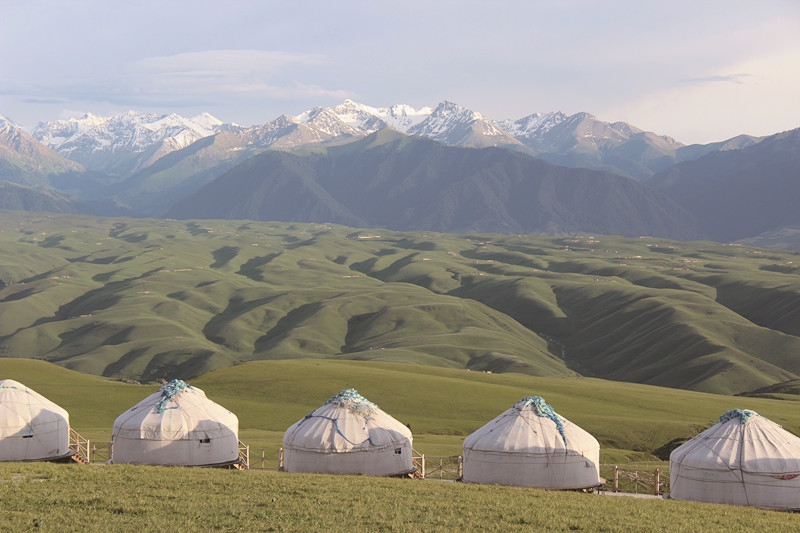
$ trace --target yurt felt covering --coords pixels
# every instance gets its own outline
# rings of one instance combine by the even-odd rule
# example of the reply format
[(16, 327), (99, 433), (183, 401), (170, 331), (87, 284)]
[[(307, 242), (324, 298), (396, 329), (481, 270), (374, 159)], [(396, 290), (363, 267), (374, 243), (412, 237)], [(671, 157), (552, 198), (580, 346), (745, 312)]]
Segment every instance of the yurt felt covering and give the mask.
[(13, 461), (54, 459), (69, 455), (69, 416), (66, 410), (22, 384), (13, 380), (7, 379), (0, 381), (0, 461)]
[(779, 425), (751, 410), (734, 409), (723, 414), (715, 424), (674, 450), (670, 456), (670, 497), (675, 499), (751, 506), (780, 509), (800, 509), (800, 438), (785, 430)]
[(354, 389), (346, 389), (331, 398), (321, 406), (288, 428), (283, 438), (284, 454), (284, 470), (291, 472), (303, 472), (370, 475), (399, 475), (414, 471), (412, 452), (412, 434), (408, 428), (362, 396)]
[(592, 435), (559, 415), (539, 395), (522, 399), (513, 406), (466, 438), (463, 447), (463, 481), (467, 482), (535, 487), (555, 489), (579, 489), (599, 486), (602, 482), (599, 473), (599, 443)]
[(173, 380), (118, 417), (113, 424), (111, 457), (110, 463), (195, 466), (227, 464), (235, 462), (238, 458), (238, 418), (231, 412), (207, 398), (203, 391), (180, 380)]

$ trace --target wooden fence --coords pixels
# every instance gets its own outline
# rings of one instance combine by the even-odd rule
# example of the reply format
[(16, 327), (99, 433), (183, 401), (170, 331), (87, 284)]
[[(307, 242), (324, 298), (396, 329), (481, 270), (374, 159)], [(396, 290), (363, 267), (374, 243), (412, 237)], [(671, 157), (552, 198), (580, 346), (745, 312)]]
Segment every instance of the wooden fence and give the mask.
[(249, 469), (250, 465), (250, 447), (238, 440), (238, 463), (239, 467), (245, 469)]
[(613, 492), (660, 495), (669, 491), (669, 477), (668, 473), (658, 468), (652, 470), (646, 469), (638, 469), (634, 467), (621, 468), (616, 465), (610, 467), (604, 490)]
[(69, 447), (75, 455), (79, 458), (80, 462), (89, 463), (91, 462), (91, 457), (92, 453), (89, 440), (85, 439), (72, 428), (69, 428)]
[(282, 470), (283, 466), (283, 448), (280, 448), (276, 453), (274, 449), (269, 451), (262, 449), (250, 449), (250, 469), (271, 470)]
[(421, 479), (427, 479), (448, 480), (453, 481), (461, 479), (463, 472), (463, 461), (462, 456), (428, 456), (414, 452), (413, 459), (413, 463), (417, 470), (415, 477)]
[[(669, 471), (653, 467), (652, 463), (642, 463), (622, 466), (615, 465), (601, 465), (600, 474), (607, 480), (602, 490), (613, 492), (660, 495), (669, 492)], [(459, 480), (463, 474), (463, 456), (430, 456), (413, 451), (413, 463), (417, 470), (414, 477), (420, 479), (447, 480), (452, 481)], [(283, 465), (283, 449), (254, 449), (240, 442), (240, 461), (251, 469), (270, 470), (281, 470)], [(85, 452), (91, 463), (100, 464), (107, 462), (110, 456), (110, 442), (91, 442), (86, 440), (79, 443), (81, 452)]]

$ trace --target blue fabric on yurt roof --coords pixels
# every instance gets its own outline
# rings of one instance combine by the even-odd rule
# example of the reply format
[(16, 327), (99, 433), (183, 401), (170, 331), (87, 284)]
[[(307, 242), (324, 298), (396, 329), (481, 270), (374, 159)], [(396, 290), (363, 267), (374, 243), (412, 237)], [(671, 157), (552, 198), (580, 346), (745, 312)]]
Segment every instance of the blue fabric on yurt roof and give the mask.
[(367, 420), (371, 419), (375, 411), (379, 409), (377, 405), (371, 402), (359, 394), (356, 389), (344, 389), (326, 401), (324, 405), (335, 403), (340, 404), (356, 414), (360, 415)]
[(187, 389), (192, 389), (192, 387), (183, 381), (178, 379), (174, 379), (161, 388), (162, 396), (156, 406), (159, 415), (169, 409), (178, 409), (181, 407), (177, 403), (174, 407), (166, 407), (167, 403), (180, 393)]
[(554, 422), (561, 436), (565, 446), (565, 448), (568, 446), (565, 434), (562, 420), (549, 404), (547, 404), (543, 398), (539, 396), (530, 396), (520, 400), (515, 406), (515, 408), (521, 409), (528, 406), (532, 406), (534, 412), (537, 416), (550, 419)]
[(725, 423), (738, 417), (740, 424), (745, 424), (750, 418), (760, 416), (757, 412), (751, 410), (743, 409), (734, 409), (726, 412), (719, 418), (718, 423)]

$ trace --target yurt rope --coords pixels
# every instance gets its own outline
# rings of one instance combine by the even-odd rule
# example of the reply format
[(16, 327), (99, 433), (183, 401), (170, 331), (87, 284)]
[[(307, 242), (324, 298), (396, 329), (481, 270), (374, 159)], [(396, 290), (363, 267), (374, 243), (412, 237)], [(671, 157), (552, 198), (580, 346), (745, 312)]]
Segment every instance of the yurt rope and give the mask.
[[(334, 403), (342, 406), (365, 419), (365, 424), (364, 428), (366, 431), (366, 422), (372, 419), (375, 412), (379, 409), (377, 405), (371, 402), (359, 394), (356, 390), (351, 388), (342, 390), (334, 396), (326, 401), (322, 406)], [(361, 443), (357, 443), (349, 440), (341, 430), (338, 424), (338, 420), (331, 417), (316, 415), (312, 412), (304, 417), (304, 419), (317, 418), (321, 418), (332, 422), (337, 433), (349, 443), (355, 446), (368, 442), (372, 445), (375, 445), (369, 437)]]
[(340, 429), (338, 424), (338, 420), (334, 418), (316, 415), (309, 415), (305, 418), (310, 418), (315, 417), (324, 419), (332, 422), (337, 433), (349, 443), (355, 446), (358, 446), (367, 442), (371, 445), (376, 445), (372, 441), (370, 436), (364, 442), (358, 443), (352, 441), (348, 439), (345, 435)]
[(520, 410), (526, 407), (531, 406), (536, 415), (543, 418), (548, 418), (554, 422), (563, 440), (566, 449), (568, 446), (567, 439), (565, 435), (562, 419), (558, 416), (550, 405), (546, 403), (542, 397), (538, 396), (532, 396), (521, 399), (514, 407)]
[(162, 414), (169, 409), (178, 409), (181, 407), (177, 403), (174, 407), (166, 407), (167, 403), (180, 393), (187, 389), (192, 389), (192, 387), (181, 380), (175, 379), (164, 385), (161, 389), (162, 396), (156, 406), (158, 414)]

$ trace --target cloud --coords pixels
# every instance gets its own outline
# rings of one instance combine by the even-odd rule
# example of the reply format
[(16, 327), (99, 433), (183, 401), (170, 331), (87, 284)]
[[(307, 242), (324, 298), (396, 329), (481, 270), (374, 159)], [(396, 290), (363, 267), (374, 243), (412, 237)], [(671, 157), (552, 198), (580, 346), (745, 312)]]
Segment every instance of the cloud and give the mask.
[(710, 83), (732, 83), (741, 85), (747, 82), (752, 76), (751, 74), (746, 74), (741, 73), (737, 74), (719, 75), (714, 75), (683, 80), (681, 83), (686, 84), (698, 85)]
[(296, 54), (277, 51), (251, 50), (212, 50), (143, 59), (135, 63), (130, 74), (132, 95), (136, 100), (154, 98), (170, 103), (189, 99), (198, 103), (212, 102), (221, 98), (243, 98), (255, 100), (301, 98), (324, 96), (337, 98), (344, 93), (340, 90), (329, 90), (316, 85), (301, 83), (292, 79), (289, 73), (323, 67), (329, 64), (328, 58), (319, 54)]
[(0, 93), (18, 96), (24, 101), (32, 103), (56, 103), (83, 102), (90, 104), (104, 102), (123, 107), (147, 106), (166, 107), (220, 106), (230, 102), (260, 104), (276, 100), (338, 100), (353, 97), (352, 91), (327, 87), (313, 82), (316, 72), (332, 67), (331, 61), (322, 54), (303, 54), (249, 49), (245, 50), (211, 50), (145, 58), (93, 77), (75, 76), (63, 76), (40, 82), (23, 84), (0, 83)]
[(800, 127), (800, 101), (796, 96), (800, 91), (800, 71), (786, 66), (800, 64), (800, 46), (744, 60), (723, 69), (734, 74), (712, 74), (684, 80), (650, 92), (608, 111), (610, 115), (656, 132), (667, 133), (682, 142), (708, 142), (725, 140), (739, 134), (762, 136)]

